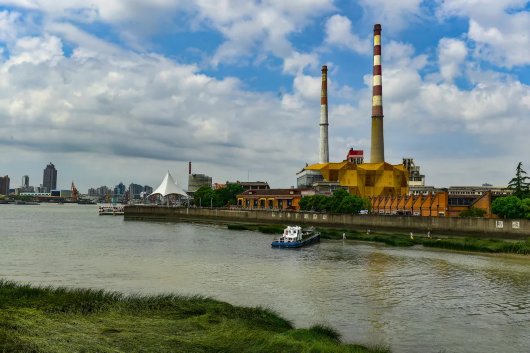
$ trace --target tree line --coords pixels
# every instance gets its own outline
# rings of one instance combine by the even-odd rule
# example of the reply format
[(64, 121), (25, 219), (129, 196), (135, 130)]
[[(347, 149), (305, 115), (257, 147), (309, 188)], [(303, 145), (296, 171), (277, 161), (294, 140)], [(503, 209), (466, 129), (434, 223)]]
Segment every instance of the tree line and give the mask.
[(509, 189), (513, 190), (512, 196), (500, 197), (494, 200), (492, 204), (492, 212), (497, 215), (504, 218), (509, 218), (530, 219), (530, 179), (527, 175), (526, 171), (523, 171), (522, 162), (519, 162), (516, 168), (516, 173), (515, 177), (511, 179), (508, 185)]
[(194, 203), (196, 206), (209, 207), (223, 207), (232, 205), (236, 204), (236, 196), (242, 193), (244, 189), (241, 185), (234, 183), (228, 183), (224, 188), (216, 189), (215, 190), (209, 187), (202, 187), (197, 190), (194, 195)]
[(369, 200), (355, 195), (351, 195), (344, 189), (336, 189), (331, 196), (320, 195), (306, 196), (302, 197), (299, 204), (301, 210), (306, 211), (328, 212), (333, 213), (359, 213), (360, 210), (370, 210), (371, 205)]

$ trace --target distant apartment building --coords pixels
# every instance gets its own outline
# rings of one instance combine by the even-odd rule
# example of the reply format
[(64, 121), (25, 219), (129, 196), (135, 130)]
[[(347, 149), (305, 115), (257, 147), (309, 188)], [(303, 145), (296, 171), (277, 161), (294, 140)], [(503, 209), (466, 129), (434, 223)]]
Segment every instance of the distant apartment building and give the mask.
[(3, 195), (7, 195), (11, 192), (9, 192), (10, 188), (10, 179), (8, 175), (3, 176), (5, 177), (0, 177), (0, 194)]
[(153, 193), (153, 187), (146, 185), (143, 188), (143, 192), (147, 195), (149, 195)]
[(49, 192), (52, 190), (56, 190), (57, 188), (57, 171), (54, 165), (50, 162), (46, 167), (44, 170), (43, 175), (43, 181), (42, 186)]
[(126, 188), (122, 181), (119, 184), (115, 186), (114, 191), (114, 195), (124, 195), (126, 191)]
[(96, 195), (99, 196), (106, 196), (108, 194), (112, 194), (112, 189), (106, 186), (102, 186), (96, 189)]
[(129, 186), (129, 195), (131, 199), (139, 199), (142, 192), (144, 192), (144, 186), (138, 184), (132, 183)]
[(211, 177), (204, 174), (189, 174), (188, 177), (188, 192), (195, 193), (199, 188), (204, 187), (212, 187), (212, 179)]
[(22, 185), (21, 183), (22, 188), (28, 188), (29, 186), (29, 177), (28, 175), (24, 175), (22, 178)]

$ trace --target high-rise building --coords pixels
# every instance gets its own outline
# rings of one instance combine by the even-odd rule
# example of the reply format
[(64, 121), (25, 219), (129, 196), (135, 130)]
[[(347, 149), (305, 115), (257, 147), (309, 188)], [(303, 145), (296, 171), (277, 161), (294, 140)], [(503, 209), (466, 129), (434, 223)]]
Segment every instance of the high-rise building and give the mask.
[(10, 184), (10, 179), (8, 175), (3, 176), (5, 177), (0, 177), (0, 194), (3, 195), (7, 195), (9, 194)]
[(133, 183), (132, 182), (129, 186), (129, 195), (131, 199), (136, 199), (140, 198), (140, 194), (144, 191), (144, 187), (141, 185)]
[(57, 170), (56, 170), (54, 165), (50, 162), (46, 167), (44, 170), (43, 175), (43, 182), (42, 186), (46, 188), (48, 192), (51, 192), (51, 190), (56, 190), (57, 188)]
[(22, 178), (22, 185), (20, 185), (24, 188), (28, 188), (29, 186), (29, 177), (28, 175), (24, 175)]
[(114, 194), (117, 195), (124, 195), (126, 191), (126, 188), (122, 181), (119, 184), (115, 186), (114, 190)]

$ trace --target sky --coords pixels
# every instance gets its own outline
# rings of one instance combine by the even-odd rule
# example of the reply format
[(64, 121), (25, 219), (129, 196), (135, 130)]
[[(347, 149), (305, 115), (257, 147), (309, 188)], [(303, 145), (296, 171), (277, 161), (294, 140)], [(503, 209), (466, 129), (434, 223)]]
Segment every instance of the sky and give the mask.
[(0, 175), (10, 175), (12, 188), (21, 185), (23, 175), (29, 175), (31, 185), (41, 185), (43, 170), (50, 161), (58, 169), (58, 188), (69, 189), (72, 180), (83, 194), (90, 187), (135, 183), (157, 187), (168, 169), (186, 189), (189, 160), (193, 162), (193, 173), (209, 174), (215, 182), (237, 181), (266, 181), (275, 188), (296, 186), (296, 174), (306, 165), (318, 162), (321, 66), (328, 65), (329, 125), (330, 161), (342, 161), (350, 148), (363, 149), (368, 162), (370, 150), (373, 24), (382, 24), (382, 53), (385, 161), (398, 165), (404, 157), (412, 158), (426, 176), (426, 184), (438, 187), (490, 184), (504, 186), (514, 175), (518, 161), (530, 171), (530, 1), (522, 0), (289, 0), (0, 0)]

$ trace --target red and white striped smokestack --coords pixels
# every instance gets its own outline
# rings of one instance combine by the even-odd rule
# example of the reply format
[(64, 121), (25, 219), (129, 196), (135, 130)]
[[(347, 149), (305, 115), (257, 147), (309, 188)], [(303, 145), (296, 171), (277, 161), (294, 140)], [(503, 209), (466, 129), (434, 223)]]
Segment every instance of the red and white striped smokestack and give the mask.
[(381, 46), (381, 24), (374, 24), (374, 44), (373, 79), (372, 110), (372, 123), (371, 146), (371, 152), (370, 159), (371, 163), (379, 163), (384, 162), (384, 145), (383, 122), (382, 86)]
[(329, 156), (328, 133), (328, 108), (327, 85), (327, 66), (323, 64), (322, 69), (322, 79), (321, 102), (320, 127), (320, 144), (319, 163), (329, 163)]
[(189, 173), (191, 176), (192, 172), (192, 163), (193, 162), (189, 161)]

